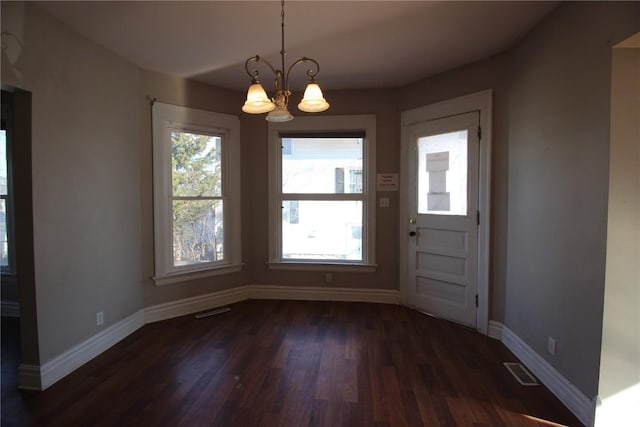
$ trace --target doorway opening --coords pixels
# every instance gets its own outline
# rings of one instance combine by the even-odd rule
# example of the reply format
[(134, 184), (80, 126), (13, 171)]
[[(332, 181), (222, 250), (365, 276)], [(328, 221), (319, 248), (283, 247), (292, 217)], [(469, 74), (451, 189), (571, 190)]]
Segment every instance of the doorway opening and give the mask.
[[(24, 388), (23, 379), (20, 373), (26, 366), (39, 366), (39, 354), (36, 303), (34, 263), (32, 191), (31, 124), (31, 92), (3, 85), (1, 94), (2, 104), (2, 125), (6, 156), (6, 193), (4, 187), (5, 179), (0, 180), (5, 211), (6, 237), (2, 232), (2, 281), (1, 285), (3, 328), (3, 350), (2, 385), (4, 393), (5, 382), (9, 380), (15, 381), (14, 387)], [(17, 357), (7, 359), (20, 366), (12, 366), (11, 371), (5, 370), (5, 338), (15, 337), (13, 344)], [(4, 331), (8, 326), (12, 326), (16, 330)], [(39, 388), (38, 384), (27, 388)]]

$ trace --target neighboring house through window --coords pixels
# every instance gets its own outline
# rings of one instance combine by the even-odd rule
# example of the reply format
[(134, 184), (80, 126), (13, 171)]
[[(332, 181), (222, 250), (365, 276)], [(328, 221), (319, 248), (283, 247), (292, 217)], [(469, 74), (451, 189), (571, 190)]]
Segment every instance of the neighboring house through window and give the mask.
[(272, 172), (270, 178), (270, 268), (327, 269), (375, 270), (375, 186), (375, 116), (322, 116), (297, 118), (291, 122), (269, 124), (270, 164)]
[(240, 173), (239, 122), (237, 117), (155, 102), (153, 107), (155, 258), (155, 282), (159, 285), (240, 270)]

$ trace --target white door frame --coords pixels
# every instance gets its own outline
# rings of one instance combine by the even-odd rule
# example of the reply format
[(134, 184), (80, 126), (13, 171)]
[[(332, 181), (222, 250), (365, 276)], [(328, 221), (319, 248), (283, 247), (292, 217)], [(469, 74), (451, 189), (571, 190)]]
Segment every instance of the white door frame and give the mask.
[(410, 125), (431, 120), (473, 111), (479, 111), (481, 131), (479, 162), (479, 178), (478, 207), (480, 214), (480, 222), (478, 232), (478, 296), (477, 329), (480, 333), (487, 335), (488, 331), (489, 285), (490, 213), (491, 152), (492, 130), (492, 89), (468, 95), (402, 112), (401, 121), (400, 211), (399, 238), (400, 250), (400, 300), (402, 305), (409, 305), (409, 295), (408, 282), (409, 278), (408, 265), (408, 222), (409, 216), (407, 211), (408, 201), (408, 184), (409, 180), (408, 171), (409, 151), (411, 143), (407, 129)]

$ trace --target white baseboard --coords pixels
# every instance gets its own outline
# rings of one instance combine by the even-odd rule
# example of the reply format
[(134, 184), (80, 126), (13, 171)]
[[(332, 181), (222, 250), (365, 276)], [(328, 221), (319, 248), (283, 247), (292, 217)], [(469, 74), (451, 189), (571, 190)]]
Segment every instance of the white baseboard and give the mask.
[(1, 316), (8, 317), (20, 317), (20, 307), (18, 302), (14, 301), (0, 301), (0, 312)]
[(495, 339), (502, 341), (503, 335), (503, 324), (499, 322), (490, 320), (489, 322), (488, 331), (488, 336)]
[[(88, 339), (66, 351), (60, 355), (38, 367), (39, 381), (40, 389), (44, 390), (62, 378), (108, 349), (144, 325), (144, 315), (142, 309), (103, 330)], [(35, 374), (35, 370), (25, 370), (24, 383), (19, 382), (19, 388), (30, 389), (35, 382), (26, 374)]]
[(399, 304), (399, 292), (392, 290), (341, 288), (309, 287), (301, 286), (248, 285), (227, 290), (215, 292), (161, 304), (148, 307), (144, 309), (145, 323), (150, 323), (194, 313), (250, 299), (271, 299), (294, 300), (362, 302)]
[(587, 426), (593, 426), (594, 408), (594, 403), (576, 387), (519, 337), (512, 331), (508, 327), (497, 322), (492, 322), (495, 323), (494, 332), (497, 336), (499, 329), (502, 343), (553, 393), (579, 420)]
[(170, 302), (151, 306), (144, 309), (144, 316), (145, 324), (177, 317), (202, 311), (207, 310), (225, 305), (243, 301), (249, 298), (249, 293), (247, 285), (227, 290), (215, 292)]
[(139, 311), (111, 326), (42, 365), (21, 365), (19, 369), (19, 389), (44, 390), (62, 378), (108, 349), (145, 324), (182, 316), (250, 299), (271, 299), (361, 302), (399, 304), (399, 292), (391, 290), (290, 286), (248, 285), (151, 306)]
[(289, 286), (257, 285), (249, 285), (249, 299), (271, 299), (294, 300), (327, 301), (362, 302), (374, 303), (399, 304), (399, 292), (394, 290), (345, 288), (325, 287)]

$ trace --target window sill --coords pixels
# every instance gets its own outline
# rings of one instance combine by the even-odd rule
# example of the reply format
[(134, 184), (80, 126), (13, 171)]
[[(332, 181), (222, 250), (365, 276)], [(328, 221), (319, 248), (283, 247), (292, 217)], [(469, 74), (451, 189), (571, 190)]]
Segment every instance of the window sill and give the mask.
[(271, 270), (283, 270), (306, 271), (339, 272), (375, 272), (377, 269), (377, 264), (353, 263), (310, 262), (298, 261), (278, 261), (276, 262), (267, 262), (268, 268)]
[(152, 277), (156, 286), (161, 286), (204, 278), (209, 277), (223, 275), (241, 271), (243, 264), (241, 263), (214, 267), (201, 270), (195, 270), (176, 272), (162, 276)]

